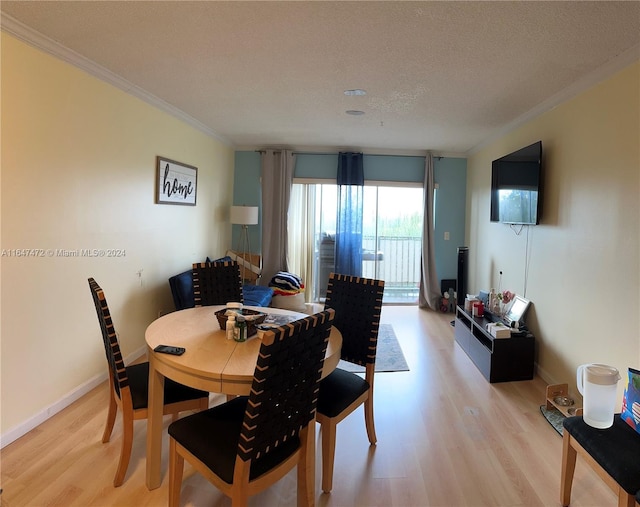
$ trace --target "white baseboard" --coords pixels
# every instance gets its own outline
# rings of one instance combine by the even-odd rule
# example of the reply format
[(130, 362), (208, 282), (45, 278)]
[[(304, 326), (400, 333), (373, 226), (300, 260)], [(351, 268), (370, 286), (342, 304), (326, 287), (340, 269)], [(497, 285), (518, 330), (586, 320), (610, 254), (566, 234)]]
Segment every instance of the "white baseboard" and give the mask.
[[(32, 417), (4, 433), (0, 437), (0, 450), (13, 442), (41, 424), (79, 399), (106, 380), (109, 377), (106, 371), (103, 373), (95, 376), (68, 393), (56, 402), (50, 405)], [(134, 360), (146, 353), (146, 345), (130, 354), (125, 360), (125, 364), (129, 364)]]
[(536, 368), (538, 376), (544, 380), (547, 385), (551, 385), (560, 383), (555, 380), (547, 371), (542, 368), (536, 362)]

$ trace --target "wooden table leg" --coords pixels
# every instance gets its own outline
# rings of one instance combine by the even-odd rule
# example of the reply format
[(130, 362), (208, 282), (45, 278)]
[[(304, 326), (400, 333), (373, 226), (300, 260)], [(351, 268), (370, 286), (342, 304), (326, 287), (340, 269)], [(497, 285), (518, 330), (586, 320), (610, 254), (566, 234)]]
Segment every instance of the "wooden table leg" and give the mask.
[(570, 502), (572, 484), (575, 468), (577, 456), (577, 451), (571, 446), (571, 436), (565, 428), (563, 434), (563, 447), (561, 471), (560, 498), (560, 502), (563, 507), (569, 506)]
[(148, 490), (152, 490), (160, 487), (162, 481), (161, 472), (162, 439), (163, 417), (163, 408), (164, 376), (157, 371), (154, 366), (154, 353), (150, 351), (149, 368), (149, 389), (148, 408), (147, 431), (146, 458), (146, 482)]

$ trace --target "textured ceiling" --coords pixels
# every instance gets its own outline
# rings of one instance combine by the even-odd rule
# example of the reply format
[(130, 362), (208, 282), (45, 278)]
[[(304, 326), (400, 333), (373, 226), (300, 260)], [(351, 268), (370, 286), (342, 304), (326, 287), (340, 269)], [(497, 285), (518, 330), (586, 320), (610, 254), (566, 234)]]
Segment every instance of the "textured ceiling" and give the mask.
[[(118, 76), (120, 83), (159, 99), (236, 148), (276, 146), (378, 150), (392, 152), (432, 150), (436, 153), (464, 154), (573, 93), (640, 58), (640, 1), (561, 2), (433, 2), (349, 2), (89, 1), (1, 1), (2, 28), (26, 40), (43, 34), (46, 45), (67, 47), (78, 60), (100, 65), (102, 74)], [(344, 96), (344, 89), (366, 89), (366, 96)], [(344, 114), (350, 108), (366, 112), (361, 117)]]

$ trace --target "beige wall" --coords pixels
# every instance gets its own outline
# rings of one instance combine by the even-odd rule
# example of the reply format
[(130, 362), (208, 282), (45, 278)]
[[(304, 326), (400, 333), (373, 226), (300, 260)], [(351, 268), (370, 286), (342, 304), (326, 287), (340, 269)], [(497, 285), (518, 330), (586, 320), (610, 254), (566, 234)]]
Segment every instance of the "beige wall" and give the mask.
[[(640, 64), (636, 63), (603, 82), (490, 144), (468, 160), (467, 240), (470, 247), (470, 289), (474, 291), (499, 285), (499, 270), (503, 270), (502, 287), (523, 294), (526, 280), (526, 297), (534, 303), (528, 319), (537, 338), (538, 373), (549, 382), (567, 382), (575, 389), (575, 368), (582, 363), (599, 362), (612, 365), (625, 373), (628, 366), (640, 367), (640, 282), (639, 278), (640, 194)], [(507, 153), (542, 139), (545, 165), (545, 187), (543, 223), (517, 234), (507, 225), (489, 223), (491, 161)]]
[[(226, 215), (231, 199), (234, 150), (173, 117), (65, 63), (3, 34), (2, 39), (2, 120), (1, 256), (1, 435), (42, 417), (61, 400), (107, 371), (98, 324), (86, 278), (94, 276), (105, 291), (125, 357), (144, 349), (144, 329), (159, 313), (174, 310), (167, 279), (209, 255), (223, 255), (230, 243), (230, 228)], [(155, 166), (157, 154), (198, 167), (197, 207), (154, 204)], [(123, 249), (122, 257), (64, 257), (45, 253), (58, 249)], [(11, 249), (42, 249), (45, 257), (13, 257)]]

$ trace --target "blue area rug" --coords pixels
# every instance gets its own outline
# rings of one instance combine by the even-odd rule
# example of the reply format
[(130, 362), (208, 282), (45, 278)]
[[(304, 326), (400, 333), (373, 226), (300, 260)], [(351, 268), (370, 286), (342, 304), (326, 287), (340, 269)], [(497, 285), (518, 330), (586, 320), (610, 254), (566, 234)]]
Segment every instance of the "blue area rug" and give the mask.
[[(381, 324), (378, 335), (378, 344), (377, 346), (375, 372), (410, 371), (401, 348), (391, 324)], [(364, 367), (340, 360), (338, 367), (351, 372), (360, 373), (365, 371)]]
[(542, 414), (552, 427), (557, 431), (559, 435), (563, 436), (563, 421), (565, 418), (565, 416), (555, 408), (548, 410), (545, 405), (541, 405), (540, 410)]

